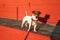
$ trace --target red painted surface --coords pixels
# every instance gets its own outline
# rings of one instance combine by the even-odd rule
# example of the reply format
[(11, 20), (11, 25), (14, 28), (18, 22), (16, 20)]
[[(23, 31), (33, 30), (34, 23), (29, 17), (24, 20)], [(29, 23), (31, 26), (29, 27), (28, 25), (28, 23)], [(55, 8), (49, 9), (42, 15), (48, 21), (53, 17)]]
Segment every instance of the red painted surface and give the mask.
[[(24, 12), (27, 10), (28, 11), (28, 15), (29, 15), (33, 14), (30, 12), (33, 10), (37, 10), (41, 11), (42, 14), (39, 16), (44, 17), (46, 15), (44, 14), (49, 14), (50, 16), (50, 20), (49, 18), (48, 23), (56, 24), (59, 19), (60, 21), (60, 0), (0, 0), (0, 17), (4, 18), (15, 19), (16, 19), (17, 15), (16, 17), (16, 11), (17, 11), (16, 7), (18, 6), (18, 11), (19, 9), (18, 13), (19, 15), (18, 16), (19, 20), (23, 20), (21, 19), (25, 16)], [(30, 8), (28, 5), (30, 1)]]
[[(15, 29), (6, 27), (4, 26), (0, 26), (0, 40), (24, 40), (25, 36), (26, 38), (27, 32), (20, 30)], [(35, 33), (30, 33), (28, 37), (27, 36), (27, 40), (50, 40), (50, 37), (42, 35), (34, 34)]]
[(0, 26), (0, 40), (23, 40), (25, 37), (27, 33), (26, 32), (14, 29), (5, 27), (4, 26)]
[[(17, 6), (18, 6), (18, 18), (19, 20), (22, 20), (23, 17), (26, 15), (24, 14), (26, 10), (28, 11), (28, 15), (31, 15), (32, 13), (31, 12), (32, 10), (38, 10), (42, 12), (42, 14), (39, 16), (44, 17), (45, 16), (45, 14), (49, 14), (50, 15), (50, 19), (48, 20), (48, 23), (56, 24), (58, 20), (60, 20), (60, 0), (0, 0), (0, 16), (1, 18), (9, 18), (9, 19), (15, 19), (16, 20), (17, 19), (16, 13), (17, 13)], [(7, 28), (8, 27), (0, 26), (0, 40), (23, 40), (25, 37), (27, 33), (27, 32), (21, 30), (16, 30), (17, 29)], [(38, 35), (38, 34), (30, 33), (28, 37), (27, 40), (53, 40), (53, 39), (50, 38), (51, 37), (43, 36), (43, 35)], [(29, 2), (31, 3), (30, 7), (28, 5)], [(55, 39), (54, 40), (55, 40)]]

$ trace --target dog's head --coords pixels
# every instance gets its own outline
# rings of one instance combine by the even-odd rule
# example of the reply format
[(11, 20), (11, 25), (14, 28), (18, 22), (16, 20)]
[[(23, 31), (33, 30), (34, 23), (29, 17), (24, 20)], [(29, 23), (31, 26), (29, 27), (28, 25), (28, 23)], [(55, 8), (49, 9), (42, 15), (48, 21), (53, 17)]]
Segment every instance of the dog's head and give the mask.
[(32, 16), (35, 16), (37, 19), (41, 13), (40, 11), (32, 11)]

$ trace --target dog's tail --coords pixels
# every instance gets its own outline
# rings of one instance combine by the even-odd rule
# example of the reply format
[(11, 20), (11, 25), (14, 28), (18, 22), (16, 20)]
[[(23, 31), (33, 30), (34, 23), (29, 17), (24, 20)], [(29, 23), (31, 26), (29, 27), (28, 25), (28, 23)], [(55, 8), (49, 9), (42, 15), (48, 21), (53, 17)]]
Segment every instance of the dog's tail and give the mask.
[(25, 16), (27, 16), (27, 11), (25, 11)]

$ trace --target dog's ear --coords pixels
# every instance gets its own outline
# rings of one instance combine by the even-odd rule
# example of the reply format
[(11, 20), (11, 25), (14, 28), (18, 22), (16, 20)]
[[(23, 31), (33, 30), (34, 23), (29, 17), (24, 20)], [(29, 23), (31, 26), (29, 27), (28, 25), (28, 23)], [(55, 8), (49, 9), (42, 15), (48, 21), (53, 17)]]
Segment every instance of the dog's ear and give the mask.
[(32, 11), (32, 13), (35, 13), (35, 11)]
[(35, 14), (39, 16), (41, 13), (40, 11), (36, 11)]
[(37, 14), (40, 15), (42, 13), (39, 11), (37, 11)]
[(32, 14), (34, 14), (39, 16), (41, 13), (40, 11), (32, 11)]

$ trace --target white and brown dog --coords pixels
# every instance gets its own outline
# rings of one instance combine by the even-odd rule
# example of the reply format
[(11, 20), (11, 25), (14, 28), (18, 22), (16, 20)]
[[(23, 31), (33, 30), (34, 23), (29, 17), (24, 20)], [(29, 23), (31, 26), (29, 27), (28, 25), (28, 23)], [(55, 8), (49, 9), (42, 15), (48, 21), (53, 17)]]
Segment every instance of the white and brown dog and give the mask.
[(23, 19), (22, 22), (21, 27), (23, 27), (24, 23), (26, 27), (28, 22), (29, 26), (28, 31), (30, 30), (31, 26), (34, 26), (34, 32), (36, 32), (36, 29), (38, 17), (40, 13), (39, 11), (32, 11), (33, 15), (32, 13), (32, 16), (27, 16), (27, 12), (26, 10), (26, 15)]

